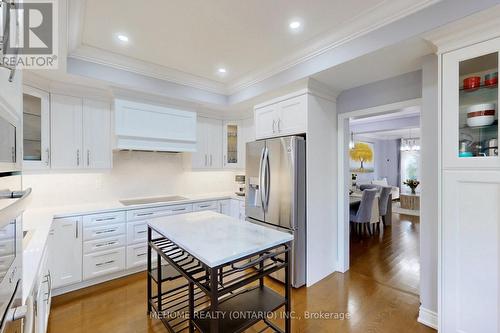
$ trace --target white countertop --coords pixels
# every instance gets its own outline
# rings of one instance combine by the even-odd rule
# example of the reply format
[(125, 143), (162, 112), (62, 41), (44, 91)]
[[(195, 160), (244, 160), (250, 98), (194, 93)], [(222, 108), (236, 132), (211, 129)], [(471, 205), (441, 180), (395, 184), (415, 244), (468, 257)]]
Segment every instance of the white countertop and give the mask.
[(237, 196), (233, 193), (211, 193), (199, 195), (181, 195), (188, 198), (184, 200), (137, 205), (125, 206), (117, 200), (113, 200), (108, 202), (84, 203), (75, 205), (65, 205), (40, 208), (28, 209), (23, 213), (23, 230), (31, 232), (32, 234), (27, 243), (23, 247), (23, 302), (26, 300), (34, 285), (53, 219), (73, 216), (93, 214), (115, 211), (127, 210), (193, 203), (202, 201), (213, 200), (235, 199), (243, 201), (244, 197)]
[(159, 233), (173, 242), (210, 267), (215, 267), (292, 240), (294, 235), (251, 223), (242, 223), (238, 220), (228, 216), (209, 211), (203, 211), (156, 218), (147, 224)]

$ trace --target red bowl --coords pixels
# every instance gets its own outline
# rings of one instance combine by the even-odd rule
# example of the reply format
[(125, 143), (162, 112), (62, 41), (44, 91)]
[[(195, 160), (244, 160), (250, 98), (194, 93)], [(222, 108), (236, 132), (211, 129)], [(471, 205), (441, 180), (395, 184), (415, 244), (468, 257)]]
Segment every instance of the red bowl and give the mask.
[(469, 77), (463, 80), (463, 89), (466, 90), (476, 89), (480, 87), (481, 81), (481, 77), (475, 76), (473, 77)]

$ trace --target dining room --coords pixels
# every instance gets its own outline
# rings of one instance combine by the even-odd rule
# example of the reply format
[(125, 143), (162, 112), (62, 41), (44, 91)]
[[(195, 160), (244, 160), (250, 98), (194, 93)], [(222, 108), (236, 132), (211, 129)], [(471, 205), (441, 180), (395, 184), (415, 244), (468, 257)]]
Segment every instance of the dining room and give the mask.
[(405, 108), (382, 114), (349, 119), (350, 137), (348, 150), (350, 183), (349, 190), (349, 242), (350, 270), (363, 275), (378, 282), (415, 295), (419, 295), (420, 267), (419, 244), (419, 231), (420, 165), (420, 106)]

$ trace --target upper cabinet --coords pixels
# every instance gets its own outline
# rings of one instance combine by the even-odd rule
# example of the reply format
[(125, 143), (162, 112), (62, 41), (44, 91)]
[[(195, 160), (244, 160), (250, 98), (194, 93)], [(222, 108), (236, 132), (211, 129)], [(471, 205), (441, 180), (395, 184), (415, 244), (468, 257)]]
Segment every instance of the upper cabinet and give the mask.
[(83, 158), (85, 167), (90, 168), (103, 169), (111, 167), (112, 163), (111, 130), (111, 124), (110, 103), (85, 99), (83, 101), (83, 150), (84, 154)]
[(223, 139), (222, 136), (222, 121), (215, 119), (202, 117), (198, 117), (197, 126), (197, 144), (196, 151), (192, 155), (192, 169), (218, 169), (222, 168), (223, 161), (222, 154)]
[(55, 94), (51, 94), (51, 146), (52, 150), (51, 159), (51, 165), (53, 169), (106, 168), (111, 168), (111, 155), (112, 153), (110, 141), (111, 133), (111, 115), (110, 106), (108, 103)]
[(302, 134), (306, 132), (307, 126), (307, 94), (300, 94), (302, 95), (292, 97), (266, 105), (260, 105), (255, 108), (254, 116), (255, 118), (255, 127), (256, 139), (282, 136), (298, 134)]
[(49, 95), (47, 92), (27, 86), (23, 86), (23, 168), (28, 169), (46, 169), (50, 167), (50, 108)]
[(498, 154), (498, 136), (499, 132), (498, 117), (498, 70), (500, 46), (500, 39), (495, 39), (450, 52), (443, 55), (443, 98), (442, 102), (443, 110), (443, 138), (443, 168), (459, 168), (463, 167), (484, 168), (500, 168), (500, 160)]

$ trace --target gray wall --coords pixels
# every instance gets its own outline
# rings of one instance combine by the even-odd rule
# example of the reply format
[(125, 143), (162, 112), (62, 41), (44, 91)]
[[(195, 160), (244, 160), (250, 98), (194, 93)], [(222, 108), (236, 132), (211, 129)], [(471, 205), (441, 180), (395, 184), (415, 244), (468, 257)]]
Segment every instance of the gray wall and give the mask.
[(421, 197), (420, 242), (421, 270), (420, 293), (421, 307), (437, 313), (438, 293), (437, 285), (438, 279), (437, 273), (438, 265), (438, 223), (439, 213), (438, 209), (439, 159), (437, 147), (439, 143), (438, 85), (438, 58), (435, 54), (424, 58), (423, 71), (421, 125), (421, 158), (422, 162), (421, 175), (422, 180)]
[(338, 97), (337, 102), (337, 107), (338, 113), (342, 113), (357, 110), (409, 100), (413, 99), (420, 98), (422, 93), (422, 71), (415, 71), (391, 78), (343, 91)]
[(422, 180), (421, 197), (420, 242), (420, 258), (421, 270), (420, 293), (421, 307), (432, 312), (437, 312), (437, 270), (438, 253), (437, 248), (438, 226), (438, 177), (439, 163), (437, 147), (439, 141), (438, 86), (438, 73), (437, 56), (431, 55), (424, 59), (422, 70), (405, 74), (392, 78), (350, 89), (343, 92), (339, 95), (337, 105), (338, 113), (342, 113), (362, 109), (404, 101), (411, 99), (422, 98), (421, 123), (421, 158), (422, 162), (421, 176)]

